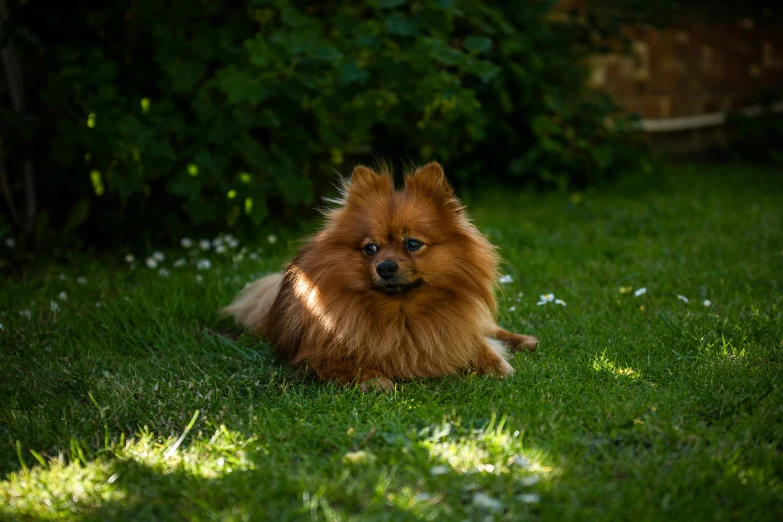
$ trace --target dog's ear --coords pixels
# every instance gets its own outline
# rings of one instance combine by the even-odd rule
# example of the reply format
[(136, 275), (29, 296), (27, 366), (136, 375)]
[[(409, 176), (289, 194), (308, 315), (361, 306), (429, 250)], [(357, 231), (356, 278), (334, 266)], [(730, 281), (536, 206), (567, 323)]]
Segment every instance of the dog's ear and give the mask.
[(405, 178), (405, 190), (414, 193), (429, 197), (437, 203), (458, 213), (461, 213), (463, 208), (450, 185), (446, 179), (442, 166), (436, 162), (432, 162), (419, 168)]
[(344, 193), (346, 202), (357, 201), (365, 201), (374, 195), (381, 195), (385, 196), (394, 190), (393, 182), (389, 174), (385, 172), (379, 173), (363, 165), (359, 165), (354, 168), (350, 178), (344, 182)]

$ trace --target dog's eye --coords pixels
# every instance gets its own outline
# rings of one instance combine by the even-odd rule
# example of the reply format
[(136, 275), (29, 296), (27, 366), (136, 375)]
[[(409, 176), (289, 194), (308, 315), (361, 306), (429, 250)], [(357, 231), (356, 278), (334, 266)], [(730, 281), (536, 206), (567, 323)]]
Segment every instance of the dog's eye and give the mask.
[(418, 250), (422, 247), (423, 243), (421, 241), (414, 239), (410, 239), (406, 240), (404, 245), (407, 251), (414, 252)]
[(363, 247), (363, 252), (368, 255), (370, 255), (374, 254), (378, 251), (378, 247), (376, 244), (370, 243)]

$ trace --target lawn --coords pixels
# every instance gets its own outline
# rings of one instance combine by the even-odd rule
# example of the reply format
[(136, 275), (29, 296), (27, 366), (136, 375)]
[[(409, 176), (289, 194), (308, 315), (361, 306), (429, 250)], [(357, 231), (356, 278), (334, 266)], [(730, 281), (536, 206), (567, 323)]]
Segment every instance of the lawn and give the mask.
[[(218, 312), (252, 276), (279, 269), (295, 247), (294, 237), (260, 238), (253, 244), (198, 247), (164, 250), (156, 268), (146, 267), (148, 251), (129, 264), (123, 251), (97, 259), (77, 256), (70, 265), (43, 264), (3, 283), (0, 306), (0, 518), (30, 520), (208, 519), (447, 520), (521, 519), (564, 520), (780, 520), (783, 515), (783, 320), (783, 176), (778, 172), (735, 166), (707, 167), (682, 165), (578, 195), (489, 189), (464, 197), (477, 225), (500, 247), (505, 260), (499, 320), (502, 327), (541, 338), (538, 352), (513, 356), (514, 375), (504, 380), (471, 374), (397, 385), (393, 394), (366, 393), (311, 381), (278, 362), (267, 344), (242, 334)], [(548, 293), (566, 304), (536, 304)]]

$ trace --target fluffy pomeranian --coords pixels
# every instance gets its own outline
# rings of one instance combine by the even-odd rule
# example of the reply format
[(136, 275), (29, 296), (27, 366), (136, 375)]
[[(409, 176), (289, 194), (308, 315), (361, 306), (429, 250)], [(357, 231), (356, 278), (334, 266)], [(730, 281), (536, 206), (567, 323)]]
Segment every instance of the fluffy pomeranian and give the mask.
[(403, 189), (395, 189), (392, 173), (384, 167), (377, 171), (357, 165), (350, 178), (344, 181), (335, 207), (327, 211), (323, 229), (307, 241), (283, 273), (270, 274), (250, 284), (225, 311), (244, 327), (266, 338), (283, 358), (324, 380), (359, 384), (364, 391), (373, 387), (390, 390), (395, 380), (410, 380), (447, 375), (466, 370), (505, 377), (514, 371), (507, 360), (508, 351), (534, 351), (539, 341), (535, 337), (516, 334), (500, 328), (495, 321), (496, 303), (493, 291), (498, 274), (499, 259), (495, 247), (472, 225), (461, 202), (457, 199), (439, 164), (433, 162), (406, 175)]

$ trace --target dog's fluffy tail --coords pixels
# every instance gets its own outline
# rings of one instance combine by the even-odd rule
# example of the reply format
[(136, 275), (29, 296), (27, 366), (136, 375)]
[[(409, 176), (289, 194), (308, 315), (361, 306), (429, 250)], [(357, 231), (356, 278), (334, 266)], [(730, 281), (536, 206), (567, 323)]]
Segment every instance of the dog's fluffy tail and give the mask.
[(267, 316), (279, 293), (284, 277), (284, 273), (274, 273), (258, 279), (243, 289), (233, 303), (222, 310), (225, 314), (233, 316), (238, 323), (247, 329), (262, 335), (266, 335)]

